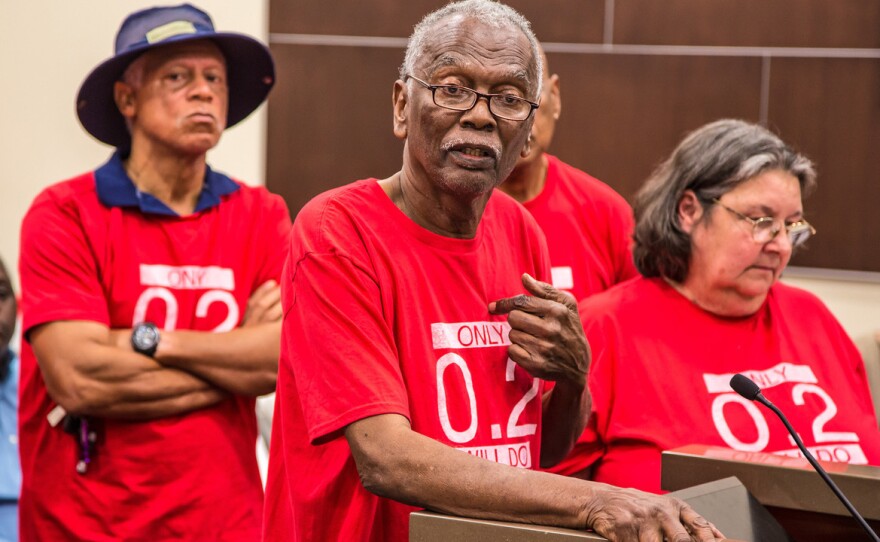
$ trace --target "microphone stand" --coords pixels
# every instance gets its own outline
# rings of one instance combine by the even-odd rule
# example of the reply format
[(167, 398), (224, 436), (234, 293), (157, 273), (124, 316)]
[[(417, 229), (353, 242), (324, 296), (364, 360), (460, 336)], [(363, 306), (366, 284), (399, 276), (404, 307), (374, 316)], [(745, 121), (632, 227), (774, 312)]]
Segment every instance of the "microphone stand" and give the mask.
[(768, 400), (759, 392), (755, 399), (775, 413), (783, 423), (799, 448), (806, 458), (827, 484), (838, 498), (871, 538), (874, 542), (880, 542), (880, 538), (871, 528), (866, 521), (832, 480), (825, 470), (807, 449), (799, 436), (790, 423), (778, 407)]
[(730, 386), (737, 394), (750, 401), (757, 401), (774, 412), (783, 423), (802, 453), (854, 518), (858, 521), (860, 525), (874, 542), (880, 542), (880, 539), (833, 481), (827, 473), (808, 450), (795, 430), (780, 409), (764, 397), (759, 386), (749, 378), (741, 374), (735, 374), (730, 381)]

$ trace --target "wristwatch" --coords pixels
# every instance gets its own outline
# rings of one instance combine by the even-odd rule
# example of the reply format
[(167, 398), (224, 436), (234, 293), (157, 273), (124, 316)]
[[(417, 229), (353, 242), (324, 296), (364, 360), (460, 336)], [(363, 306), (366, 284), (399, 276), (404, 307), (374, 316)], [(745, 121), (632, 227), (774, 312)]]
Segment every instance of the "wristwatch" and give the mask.
[(134, 350), (139, 353), (150, 357), (154, 356), (160, 340), (160, 335), (158, 327), (154, 324), (150, 322), (138, 323), (132, 330), (131, 339), (131, 344)]

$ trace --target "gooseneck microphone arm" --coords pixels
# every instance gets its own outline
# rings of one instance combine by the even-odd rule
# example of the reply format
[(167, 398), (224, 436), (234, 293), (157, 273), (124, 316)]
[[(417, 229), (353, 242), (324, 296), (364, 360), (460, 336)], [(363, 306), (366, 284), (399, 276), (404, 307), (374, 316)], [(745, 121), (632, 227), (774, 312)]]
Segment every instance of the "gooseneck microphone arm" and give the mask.
[(851, 514), (868, 534), (874, 542), (880, 542), (880, 538), (871, 528), (866, 521), (850, 502), (811, 453), (807, 449), (799, 436), (780, 409), (763, 396), (759, 387), (749, 378), (741, 374), (735, 374), (730, 381), (731, 388), (741, 396), (751, 401), (757, 401), (773, 411), (780, 419), (805, 457)]

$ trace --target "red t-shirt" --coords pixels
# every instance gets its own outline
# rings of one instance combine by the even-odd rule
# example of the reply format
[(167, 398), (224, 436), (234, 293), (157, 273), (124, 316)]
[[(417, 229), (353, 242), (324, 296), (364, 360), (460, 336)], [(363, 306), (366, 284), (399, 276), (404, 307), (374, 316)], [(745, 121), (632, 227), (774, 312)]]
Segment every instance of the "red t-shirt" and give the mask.
[(880, 436), (862, 360), (852, 341), (826, 307), (812, 294), (780, 283), (773, 286), (761, 310), (746, 318), (723, 318), (705, 312), (660, 279), (636, 279), (582, 302), (580, 312), (594, 354), (588, 383), (593, 396), (593, 414), (589, 426), (566, 464), (572, 473), (594, 463), (594, 480), (659, 493), (661, 451), (689, 444), (722, 445), (736, 450), (796, 456), (800, 455), (780, 420), (770, 411), (735, 394), (728, 384), (734, 373), (744, 373), (762, 387), (764, 395), (784, 412), (813, 454), (820, 459), (880, 466)]
[(414, 508), (368, 493), (362, 486), (343, 431), (348, 424), (373, 415), (396, 413), (410, 419), (413, 430), (473, 455), (518, 467), (533, 468), (539, 464), (541, 383), (507, 358), (509, 326), (505, 315), (490, 315), (487, 306), (493, 300), (525, 293), (520, 277), (523, 272), (548, 279), (549, 266), (542, 234), (532, 218), (500, 191), (491, 196), (474, 239), (454, 239), (437, 235), (413, 223), (393, 203), (373, 178), (325, 193), (306, 205), (297, 217), (291, 238), (291, 255), (281, 284), (285, 314), (267, 487), (264, 540), (405, 542), (408, 538), (408, 515)]
[(631, 252), (633, 221), (632, 211), (626, 200), (606, 184), (546, 153), (548, 163), (545, 184), (540, 194), (524, 204), (539, 224), (547, 239), (552, 269), (552, 281), (555, 287), (571, 292), (579, 300), (607, 289), (614, 285), (637, 275)]
[[(136, 192), (116, 156), (99, 170), (50, 187), (36, 198), (23, 222), (21, 260), (22, 304), (25, 337), (37, 325), (59, 320), (89, 320), (115, 328), (129, 328), (138, 321), (154, 321), (160, 328), (225, 331), (240, 325), (249, 295), (267, 279), (280, 279), (291, 222), (284, 201), (264, 189), (247, 187), (209, 170), (197, 213), (182, 218), (162, 210), (162, 204)], [(20, 448), (23, 478), (20, 506), (22, 540), (152, 541), (173, 539), (242, 541), (259, 538), (262, 509), (262, 489), (255, 456), (256, 428), (253, 398), (234, 396), (207, 409), (145, 422), (90, 419), (99, 439), (86, 474), (74, 472), (79, 450), (74, 437), (46, 420), (53, 406), (30, 345), (23, 341), (20, 402)], [(142, 213), (144, 205), (157, 212)]]

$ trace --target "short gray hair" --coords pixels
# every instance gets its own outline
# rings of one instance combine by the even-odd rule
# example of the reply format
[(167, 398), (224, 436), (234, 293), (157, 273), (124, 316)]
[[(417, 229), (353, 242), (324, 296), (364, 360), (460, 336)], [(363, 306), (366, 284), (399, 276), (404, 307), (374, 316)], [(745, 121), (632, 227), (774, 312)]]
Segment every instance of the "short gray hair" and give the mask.
[(495, 28), (501, 28), (512, 26), (519, 29), (527, 37), (536, 65), (536, 72), (537, 81), (536, 96), (540, 96), (543, 79), (543, 64), (538, 41), (528, 20), (512, 8), (495, 0), (464, 0), (450, 3), (428, 14), (416, 25), (407, 45), (404, 61), (399, 70), (399, 79), (404, 79), (406, 75), (414, 73), (416, 63), (423, 54), (430, 37), (430, 32), (437, 23), (447, 17), (459, 15), (465, 18), (475, 18), (486, 24)]
[(636, 217), (634, 255), (635, 263), (641, 274), (647, 277), (661, 276), (681, 283), (688, 275), (691, 250), (691, 236), (682, 230), (678, 218), (678, 205), (685, 191), (691, 189), (704, 207), (742, 183), (766, 171), (781, 170), (797, 178), (803, 199), (816, 187), (816, 175), (812, 162), (786, 145), (781, 139), (763, 127), (740, 120), (724, 119), (707, 124), (687, 135), (668, 159), (657, 168), (636, 195), (634, 209)]

